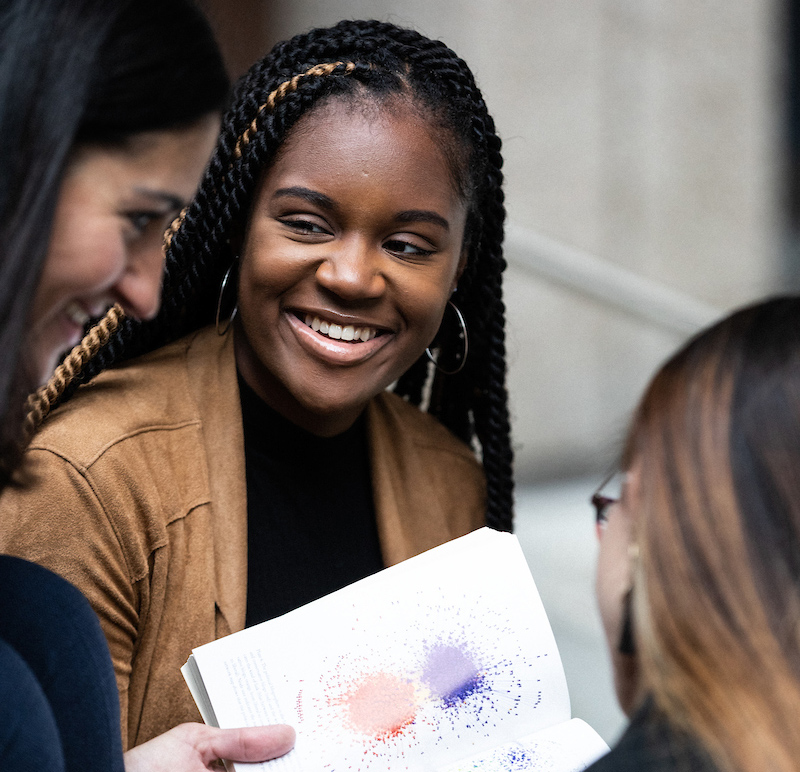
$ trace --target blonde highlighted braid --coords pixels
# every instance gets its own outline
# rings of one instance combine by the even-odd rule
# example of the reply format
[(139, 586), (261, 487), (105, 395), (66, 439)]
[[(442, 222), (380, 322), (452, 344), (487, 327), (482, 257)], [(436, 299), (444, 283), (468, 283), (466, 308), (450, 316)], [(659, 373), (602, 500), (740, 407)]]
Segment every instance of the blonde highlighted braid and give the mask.
[(188, 207), (184, 207), (179, 214), (171, 223), (164, 233), (162, 248), (162, 252), (165, 258), (174, 236), (178, 231), (185, 217)]
[(251, 123), (238, 139), (233, 152), (237, 160), (242, 157), (242, 150), (249, 142), (258, 129), (258, 118), (264, 110), (273, 110), (276, 104), (284, 99), (286, 95), (296, 90), (302, 81), (307, 78), (331, 75), (338, 67), (343, 67), (346, 74), (352, 73), (356, 65), (352, 62), (340, 62), (318, 64), (284, 82), (270, 93), (265, 103), (260, 105)]
[(25, 431), (28, 439), (34, 434), (51, 410), (58, 402), (65, 389), (80, 373), (88, 362), (108, 341), (118, 327), (125, 314), (120, 304), (115, 304), (98, 323), (93, 326), (79, 343), (74, 347), (55, 371), (50, 380), (27, 398), (27, 413), (25, 421)]

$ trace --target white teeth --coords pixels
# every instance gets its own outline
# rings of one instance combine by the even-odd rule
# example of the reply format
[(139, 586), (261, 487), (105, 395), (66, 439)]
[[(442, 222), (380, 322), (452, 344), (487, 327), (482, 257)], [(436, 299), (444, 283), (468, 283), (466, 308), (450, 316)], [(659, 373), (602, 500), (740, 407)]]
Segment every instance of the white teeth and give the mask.
[(82, 327), (89, 321), (90, 317), (82, 307), (77, 303), (73, 301), (65, 309), (65, 313), (70, 320), (75, 324)]
[(313, 330), (336, 340), (352, 341), (356, 342), (359, 341), (366, 342), (377, 336), (377, 329), (370, 327), (357, 327), (353, 325), (348, 325), (344, 326), (322, 320), (318, 317), (310, 314), (304, 314), (304, 323)]

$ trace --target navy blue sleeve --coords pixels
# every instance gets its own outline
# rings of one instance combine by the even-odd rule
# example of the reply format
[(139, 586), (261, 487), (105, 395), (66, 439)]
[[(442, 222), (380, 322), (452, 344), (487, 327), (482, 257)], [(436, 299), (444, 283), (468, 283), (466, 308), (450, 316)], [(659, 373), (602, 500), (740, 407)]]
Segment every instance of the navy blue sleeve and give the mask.
[[(70, 584), (50, 571), (27, 561), (8, 556), (0, 556), (0, 638), (17, 653), (38, 684), (55, 722), (63, 751), (64, 768), (67, 772), (82, 771), (124, 772), (120, 730), (119, 705), (115, 678), (106, 642), (96, 616), (82, 594)], [(25, 723), (27, 707), (19, 700), (3, 699), (0, 705), (0, 730), (5, 730), (5, 711), (13, 713), (12, 719)], [(13, 766), (1, 765), (3, 769), (17, 769)]]
[(22, 772), (35, 772), (40, 769), (49, 772), (61, 772), (65, 769), (60, 737), (52, 711), (38, 682), (30, 669), (13, 648), (4, 641), (0, 639), (0, 768)]

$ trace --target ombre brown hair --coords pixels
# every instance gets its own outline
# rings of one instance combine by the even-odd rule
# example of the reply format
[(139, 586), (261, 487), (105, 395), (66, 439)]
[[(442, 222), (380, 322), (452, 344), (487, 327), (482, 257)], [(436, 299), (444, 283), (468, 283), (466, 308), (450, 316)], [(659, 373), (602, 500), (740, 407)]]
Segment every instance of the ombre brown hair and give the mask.
[(640, 476), (640, 494), (632, 505), (640, 556), (635, 569), (633, 614), (643, 689), (671, 724), (695, 737), (723, 770), (785, 772), (800, 765), (800, 297), (780, 297), (740, 310), (691, 340), (654, 377), (635, 414), (624, 455), (625, 467), (636, 466)]

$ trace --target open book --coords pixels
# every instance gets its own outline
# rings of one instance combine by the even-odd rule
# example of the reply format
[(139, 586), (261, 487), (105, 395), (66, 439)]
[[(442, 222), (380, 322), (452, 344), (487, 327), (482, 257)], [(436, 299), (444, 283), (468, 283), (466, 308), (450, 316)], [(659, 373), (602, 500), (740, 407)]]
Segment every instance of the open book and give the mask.
[(235, 764), (237, 771), (259, 766), (276, 772), (337, 772), (367, 770), (546, 770), (550, 772), (578, 772), (608, 750), (606, 744), (585, 722), (571, 718), (565, 675), (550, 626), (516, 536), (484, 528), (389, 568), (287, 614), (195, 649), (182, 671), (206, 723), (226, 728), (288, 722), (297, 730), (296, 748), (284, 757), (262, 764)]

